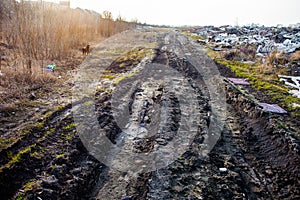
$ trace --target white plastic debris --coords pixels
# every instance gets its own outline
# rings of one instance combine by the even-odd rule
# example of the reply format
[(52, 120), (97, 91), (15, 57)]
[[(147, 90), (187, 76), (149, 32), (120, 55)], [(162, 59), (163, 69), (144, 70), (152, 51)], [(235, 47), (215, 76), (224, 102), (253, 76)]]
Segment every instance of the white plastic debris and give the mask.
[(290, 94), (295, 97), (300, 98), (300, 91), (296, 90), (290, 90), (289, 93)]
[(219, 171), (222, 172), (227, 172), (227, 168), (219, 168)]
[(295, 108), (300, 108), (300, 104), (294, 103), (292, 103), (292, 107)]
[(281, 79), (279, 81), (284, 83), (286, 85), (293, 89), (289, 91), (290, 94), (299, 98), (300, 98), (300, 76), (291, 76), (279, 75), (277, 76)]

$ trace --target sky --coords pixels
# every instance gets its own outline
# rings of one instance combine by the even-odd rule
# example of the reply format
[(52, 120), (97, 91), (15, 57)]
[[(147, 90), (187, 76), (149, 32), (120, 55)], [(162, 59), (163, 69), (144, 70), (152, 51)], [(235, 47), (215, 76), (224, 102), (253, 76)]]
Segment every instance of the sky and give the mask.
[(120, 15), (128, 20), (138, 19), (139, 22), (160, 25), (172, 25), (176, 26), (189, 25), (213, 25), (217, 26), (224, 25), (246, 25), (254, 23), (267, 26), (280, 24), (285, 25), (295, 24), (300, 22), (300, 0), (204, 0), (122, 0), (71, 0), (71, 7), (75, 8), (79, 7), (96, 11), (101, 13), (106, 10), (111, 11), (114, 17)]

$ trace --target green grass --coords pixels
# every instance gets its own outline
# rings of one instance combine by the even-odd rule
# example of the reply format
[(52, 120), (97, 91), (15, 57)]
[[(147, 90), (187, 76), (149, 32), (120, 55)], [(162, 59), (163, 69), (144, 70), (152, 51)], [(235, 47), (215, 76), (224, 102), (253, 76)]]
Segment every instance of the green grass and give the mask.
[(84, 106), (88, 107), (95, 104), (95, 102), (91, 100), (90, 101), (86, 101), (84, 104)]
[(63, 127), (64, 130), (69, 130), (77, 126), (76, 125), (75, 123), (70, 123), (72, 124), (69, 124)]
[[(23, 156), (25, 155), (23, 154), (29, 153), (32, 149), (33, 148), (37, 145), (36, 144), (32, 144), (34, 145), (31, 145), (26, 148), (19, 151), (16, 155), (12, 155), (12, 153), (8, 153), (8, 158), (10, 158), (10, 160), (7, 164), (6, 163), (4, 167), (6, 168), (10, 168), (12, 165), (17, 163), (21, 161)], [(1, 166), (0, 171), (2, 171), (3, 167), (2, 168)]]
[(134, 49), (124, 54), (118, 58), (117, 59), (116, 61), (121, 64), (127, 61), (129, 61), (133, 63), (138, 62), (142, 59), (147, 56), (149, 49), (145, 49), (143, 48), (141, 49)]
[(113, 79), (117, 76), (109, 74), (104, 74), (106, 75), (102, 75), (101, 78), (102, 79)]
[(23, 193), (19, 194), (16, 198), (16, 200), (21, 200), (25, 199), (25, 195), (26, 194)]
[(63, 154), (58, 154), (54, 157), (56, 158), (60, 158), (65, 156), (65, 153), (61, 153)]
[(6, 139), (0, 138), (0, 149), (5, 149), (11, 145), (9, 144), (11, 144), (17, 140), (14, 138)]
[(228, 67), (239, 77), (248, 79), (251, 85), (257, 89), (262, 91), (271, 98), (271, 99), (290, 112), (292, 116), (296, 117), (300, 116), (300, 108), (293, 108), (292, 105), (294, 103), (300, 104), (300, 99), (292, 96), (287, 92), (290, 90), (278, 81), (277, 72), (268, 75), (263, 72), (261, 67), (257, 65), (251, 65), (235, 61), (229, 61), (222, 59), (215, 59), (215, 61)]
[(113, 85), (117, 85), (118, 84), (123, 80), (127, 78), (129, 78), (134, 76), (139, 72), (137, 71), (134, 72), (130, 74), (126, 74), (119, 77), (113, 82)]
[(200, 35), (196, 35), (196, 34), (185, 31), (186, 32), (182, 32), (183, 35), (185, 35), (194, 40), (200, 40), (198, 39), (203, 40), (207, 39), (206, 38), (205, 36)]
[(44, 155), (44, 154), (37, 151), (35, 151), (29, 155), (32, 157), (37, 158), (39, 159), (43, 157)]
[(34, 189), (40, 189), (41, 187), (41, 183), (39, 181), (33, 180), (31, 181), (26, 183), (23, 187), (20, 193), (19, 191), (17, 195), (15, 198), (16, 200), (20, 200), (27, 199), (25, 193), (26, 195), (26, 191), (27, 192)]

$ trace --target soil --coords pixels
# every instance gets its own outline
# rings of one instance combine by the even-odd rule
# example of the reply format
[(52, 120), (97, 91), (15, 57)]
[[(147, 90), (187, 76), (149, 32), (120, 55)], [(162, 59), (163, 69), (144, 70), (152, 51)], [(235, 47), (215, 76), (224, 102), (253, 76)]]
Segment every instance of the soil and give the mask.
[[(248, 86), (244, 87), (235, 86), (222, 78), (235, 76), (230, 70), (223, 66), (215, 64), (206, 54), (202, 47), (176, 31), (163, 29), (130, 30), (116, 35), (100, 43), (82, 63), (72, 71), (73, 75), (57, 86), (59, 93), (52, 90), (38, 92), (38, 98), (20, 114), (15, 110), (1, 114), (1, 122), (0, 177), (0, 196), (4, 199), (166, 199), (300, 199), (300, 194), (300, 144), (294, 135), (299, 134), (298, 121), (289, 116), (263, 112), (252, 99), (270, 102), (265, 95)], [(94, 88), (90, 91), (81, 88), (85, 81)], [(153, 159), (149, 159), (147, 155), (154, 155)], [(142, 60), (139, 53), (145, 56)]]

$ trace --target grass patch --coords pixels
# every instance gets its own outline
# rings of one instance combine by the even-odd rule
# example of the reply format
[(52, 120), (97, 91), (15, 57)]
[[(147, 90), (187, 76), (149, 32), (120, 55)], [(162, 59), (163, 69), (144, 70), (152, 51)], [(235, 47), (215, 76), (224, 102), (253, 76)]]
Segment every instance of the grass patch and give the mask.
[(96, 90), (96, 92), (105, 92), (107, 90), (103, 87), (98, 87)]
[[(153, 49), (147, 48), (138, 48), (131, 50), (120, 56), (109, 66), (108, 70), (112, 72), (111, 73), (119, 73), (126, 72), (137, 66), (146, 56), (150, 57), (154, 55), (154, 53)], [(111, 77), (110, 73), (107, 73), (103, 75), (110, 75), (107, 77)]]
[(60, 158), (65, 156), (65, 153), (61, 153), (63, 154), (58, 154), (54, 157), (56, 158)]
[(69, 130), (77, 126), (76, 125), (75, 123), (70, 123), (72, 124), (69, 124), (63, 127), (64, 130)]
[(30, 154), (30, 156), (36, 158), (40, 159), (45, 156), (44, 155), (44, 154), (37, 151), (34, 151), (34, 152)]
[(84, 104), (84, 106), (88, 107), (95, 104), (95, 102), (93, 101), (86, 101)]
[(198, 35), (193, 33), (187, 32), (186, 31), (181, 33), (184, 35), (185, 35), (194, 40), (205, 40), (206, 38), (206, 37), (202, 35)]
[(26, 194), (23, 193), (19, 194), (16, 198), (16, 200), (21, 200), (25, 199), (25, 195)]
[(109, 74), (108, 74), (104, 75), (103, 76), (102, 74), (101, 79), (113, 79), (117, 76)]
[(45, 124), (43, 123), (45, 122), (41, 122), (36, 124), (33, 126), (33, 129), (37, 130), (40, 131), (38, 130), (43, 130)]
[(135, 72), (130, 74), (126, 74), (117, 78), (113, 83), (114, 86), (115, 84), (115, 86), (121, 82), (123, 80), (127, 78), (129, 78), (135, 76), (138, 72), (139, 71), (135, 71)]
[(0, 138), (0, 149), (4, 149), (10, 146), (10, 144), (14, 143), (16, 140), (15, 138), (6, 139)]
[[(31, 145), (28, 147), (24, 149), (19, 151), (16, 155), (13, 156), (12, 153), (8, 153), (8, 158), (10, 158), (10, 160), (4, 167), (9, 168), (14, 164), (19, 162), (23, 159), (22, 158), (24, 155), (25, 154), (29, 153), (32, 149), (33, 148), (37, 145), (36, 144), (32, 144), (34, 145)], [(1, 166), (0, 171), (2, 171), (3, 167), (2, 167)]]
[(35, 185), (36, 186), (38, 184), (40, 184), (36, 181), (31, 181), (27, 183), (26, 183), (24, 187), (24, 190), (25, 192), (33, 189)]
[(276, 71), (276, 69), (273, 69), (274, 73), (268, 74), (262, 73), (262, 69), (261, 66), (255, 65), (251, 65), (243, 63), (236, 61), (229, 61), (222, 59), (215, 59), (215, 61), (228, 67), (239, 77), (243, 78), (247, 78), (250, 82), (252, 86), (259, 90), (264, 91), (271, 99), (290, 112), (292, 116), (296, 117), (300, 116), (300, 108), (295, 108), (291, 105), (294, 103), (300, 104), (300, 99), (292, 96), (288, 93), (289, 89), (284, 85), (278, 81), (278, 74), (281, 74), (282, 71)]
[(124, 67), (124, 62), (130, 61), (131, 62), (134, 64), (136, 64), (145, 57), (147, 56), (147, 51), (149, 51), (149, 50), (142, 48), (137, 48), (139, 49), (134, 49), (124, 54), (118, 58), (117, 58), (116, 62), (120, 63), (120, 68), (122, 64), (122, 67)]

